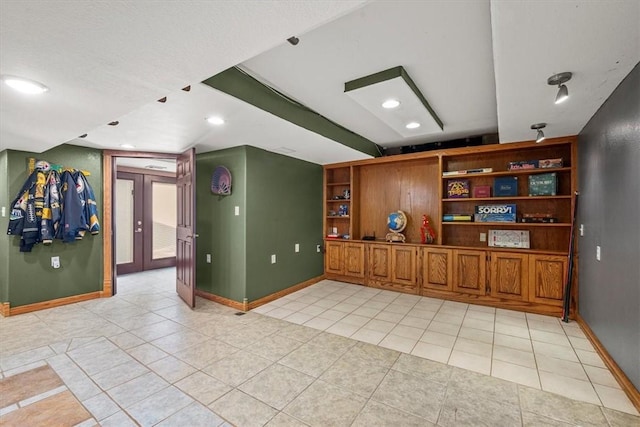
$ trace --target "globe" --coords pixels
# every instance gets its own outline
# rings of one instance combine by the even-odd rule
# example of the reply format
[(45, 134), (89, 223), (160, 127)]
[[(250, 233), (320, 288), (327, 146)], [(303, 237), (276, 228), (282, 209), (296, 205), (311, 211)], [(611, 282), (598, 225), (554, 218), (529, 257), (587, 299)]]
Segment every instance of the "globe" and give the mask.
[(407, 224), (407, 218), (404, 212), (399, 210), (400, 211), (390, 213), (388, 216), (387, 223), (389, 230), (395, 233), (398, 233), (404, 230)]

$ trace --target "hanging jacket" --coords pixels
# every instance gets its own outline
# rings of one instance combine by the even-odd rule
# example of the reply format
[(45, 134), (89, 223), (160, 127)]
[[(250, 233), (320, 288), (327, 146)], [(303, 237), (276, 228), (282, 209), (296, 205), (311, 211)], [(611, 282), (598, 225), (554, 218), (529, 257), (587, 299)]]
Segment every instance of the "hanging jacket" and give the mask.
[(79, 238), (82, 238), (87, 230), (94, 235), (98, 234), (100, 229), (97, 210), (97, 205), (95, 199), (94, 193), (84, 174), (80, 171), (73, 174), (74, 175), (78, 192), (83, 208), (82, 223), (83, 221), (83, 229), (79, 231)]
[(21, 235), (20, 246), (20, 252), (31, 252), (33, 246), (40, 241), (40, 224), (44, 202), (44, 195), (46, 183), (46, 178), (45, 173), (35, 170), (28, 178), (11, 205), (12, 209), (10, 216), (7, 232), (8, 235)]
[(40, 238), (43, 244), (47, 245), (52, 243), (55, 236), (61, 220), (60, 189), (61, 184), (59, 172), (52, 170), (47, 177), (47, 182), (45, 189), (40, 230)]
[(76, 236), (84, 227), (83, 218), (83, 208), (76, 185), (76, 181), (71, 172), (65, 170), (60, 177), (61, 185), (60, 200), (62, 204), (62, 217), (58, 229), (56, 233), (56, 237), (61, 239), (65, 242), (72, 242), (76, 240)]

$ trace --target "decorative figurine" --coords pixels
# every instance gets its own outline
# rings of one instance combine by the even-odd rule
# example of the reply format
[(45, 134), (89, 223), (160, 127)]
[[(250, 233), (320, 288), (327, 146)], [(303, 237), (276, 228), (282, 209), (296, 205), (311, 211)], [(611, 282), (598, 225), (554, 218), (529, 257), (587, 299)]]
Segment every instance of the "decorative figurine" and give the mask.
[(421, 243), (423, 244), (428, 243), (426, 244), (431, 244), (435, 243), (436, 239), (435, 232), (430, 223), (429, 217), (426, 215), (422, 215), (422, 224), (420, 228), (421, 236)]

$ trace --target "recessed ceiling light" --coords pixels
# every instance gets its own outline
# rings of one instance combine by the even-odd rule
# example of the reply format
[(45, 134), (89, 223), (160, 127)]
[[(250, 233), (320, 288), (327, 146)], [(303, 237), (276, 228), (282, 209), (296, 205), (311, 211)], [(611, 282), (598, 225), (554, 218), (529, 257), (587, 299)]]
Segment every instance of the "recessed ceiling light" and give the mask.
[(221, 125), (225, 123), (224, 119), (218, 116), (211, 116), (206, 119), (210, 124), (217, 125)]
[(1, 78), (4, 83), (15, 90), (27, 94), (41, 94), (49, 90), (44, 84), (28, 79), (15, 76), (7, 75), (3, 75)]
[(405, 125), (407, 126), (404, 126), (408, 129), (416, 129), (420, 127), (421, 126), (420, 123), (416, 122), (411, 122)]
[(120, 145), (122, 148), (129, 149), (134, 149), (135, 147), (134, 145), (130, 144), (122, 144)]
[(400, 103), (398, 100), (394, 99), (388, 99), (382, 103), (382, 107), (386, 109), (392, 109), (397, 107), (401, 104)]

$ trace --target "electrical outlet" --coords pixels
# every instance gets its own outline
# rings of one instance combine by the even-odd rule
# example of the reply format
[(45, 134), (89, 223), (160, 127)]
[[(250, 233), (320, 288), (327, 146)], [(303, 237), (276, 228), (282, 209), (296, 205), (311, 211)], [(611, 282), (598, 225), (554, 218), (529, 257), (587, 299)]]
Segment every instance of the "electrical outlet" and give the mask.
[(207, 263), (211, 263), (211, 254), (206, 254), (206, 261)]
[(55, 257), (51, 257), (51, 266), (55, 269), (61, 268), (60, 267), (60, 261), (59, 256), (53, 256)]
[(322, 252), (321, 251), (321, 246), (319, 243), (316, 247), (317, 254), (318, 253)]
[(297, 254), (300, 251), (300, 247), (298, 243), (297, 242), (294, 246), (294, 250)]
[(240, 212), (239, 206), (235, 206), (234, 211), (235, 216), (239, 216)]
[(276, 256), (277, 255), (273, 254), (271, 256), (271, 263), (274, 264), (276, 263)]
[(600, 246), (596, 246), (596, 260), (599, 261), (601, 260), (601, 248)]
[(487, 233), (482, 233), (481, 231), (480, 236), (480, 242), (486, 242), (487, 240)]

